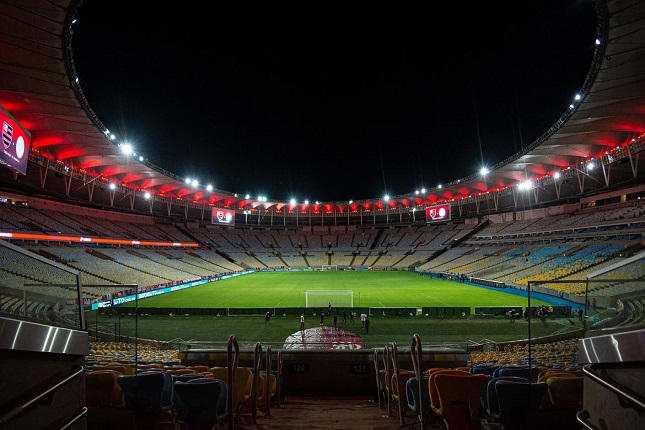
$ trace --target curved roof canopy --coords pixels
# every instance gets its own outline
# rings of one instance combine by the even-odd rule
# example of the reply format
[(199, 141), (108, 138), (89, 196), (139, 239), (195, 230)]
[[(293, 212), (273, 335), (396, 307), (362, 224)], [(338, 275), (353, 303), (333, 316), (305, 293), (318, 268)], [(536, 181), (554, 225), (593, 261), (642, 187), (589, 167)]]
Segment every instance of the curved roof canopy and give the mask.
[(26, 175), (15, 174), (10, 170), (0, 166), (0, 183), (5, 190), (53, 193), (69, 199), (134, 209), (140, 196), (154, 202), (165, 202), (168, 208), (175, 204), (204, 209), (209, 206), (233, 208), (241, 211), (258, 209), (280, 211), (287, 210), (339, 212), (389, 208), (419, 208), (438, 203), (455, 203), (465, 210), (462, 214), (478, 214), (485, 210), (515, 209), (520, 205), (539, 205), (599, 192), (639, 181), (638, 160), (643, 144), (645, 123), (645, 3), (637, 0), (598, 1), (599, 20), (597, 45), (593, 63), (579, 97), (553, 126), (523, 151), (492, 167), (487, 174), (458, 179), (441, 187), (405, 195), (392, 196), (389, 200), (361, 200), (353, 202), (328, 202), (306, 205), (280, 201), (262, 201), (227, 191), (194, 187), (175, 175), (132, 155), (125, 154), (87, 104), (74, 73), (71, 45), (74, 14), (81, 1), (59, 0), (33, 0), (27, 3), (17, 0), (7, 0), (0, 4), (0, 104), (32, 134), (32, 147)]

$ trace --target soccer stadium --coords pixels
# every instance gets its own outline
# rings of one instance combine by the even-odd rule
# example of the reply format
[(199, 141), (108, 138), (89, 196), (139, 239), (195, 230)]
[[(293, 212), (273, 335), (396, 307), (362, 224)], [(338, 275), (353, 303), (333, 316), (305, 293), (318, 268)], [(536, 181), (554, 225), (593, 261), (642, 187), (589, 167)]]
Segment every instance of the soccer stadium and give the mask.
[(77, 78), (71, 41), (80, 0), (1, 0), (0, 5), (0, 116), (3, 122), (0, 164), (0, 341), (1, 365), (0, 424), (1, 429), (449, 429), (598, 429), (643, 427), (645, 362), (645, 177), (640, 160), (645, 140), (645, 3), (637, 0), (596, 0), (597, 38), (591, 66), (577, 97), (550, 128), (519, 152), (482, 172), (429, 189), (378, 199), (305, 203), (266, 200), (228, 191), (193, 186), (174, 173), (127, 154), (89, 104)]

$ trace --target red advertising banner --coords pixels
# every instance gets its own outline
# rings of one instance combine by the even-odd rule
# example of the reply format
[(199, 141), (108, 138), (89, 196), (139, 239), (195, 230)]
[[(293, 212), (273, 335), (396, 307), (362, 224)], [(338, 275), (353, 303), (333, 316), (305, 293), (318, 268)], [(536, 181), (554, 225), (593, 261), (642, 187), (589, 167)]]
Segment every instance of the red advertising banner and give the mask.
[(2, 125), (2, 145), (0, 148), (0, 164), (4, 165), (9, 168), (23, 175), (27, 174), (26, 173), (28, 158), (31, 141), (31, 134), (0, 105), (0, 122)]

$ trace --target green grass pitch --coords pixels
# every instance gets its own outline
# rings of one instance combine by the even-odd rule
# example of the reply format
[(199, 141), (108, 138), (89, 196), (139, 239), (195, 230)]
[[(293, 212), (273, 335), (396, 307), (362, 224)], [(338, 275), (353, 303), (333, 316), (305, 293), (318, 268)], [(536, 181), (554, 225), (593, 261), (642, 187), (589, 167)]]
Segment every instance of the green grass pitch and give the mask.
[[(512, 306), (523, 307), (528, 304), (526, 297), (506, 293), (502, 290), (484, 288), (403, 271), (310, 271), (304, 272), (257, 272), (141, 300), (137, 304), (143, 308), (263, 308), (257, 315), (263, 315), (263, 309), (281, 307), (305, 307), (305, 290), (353, 290), (355, 307), (463, 307)], [(166, 342), (179, 339), (211, 343), (213, 347), (225, 348), (228, 337), (233, 334), (240, 343), (252, 348), (255, 342), (280, 348), (287, 337), (299, 331), (299, 315), (275, 315), (269, 324), (265, 324), (263, 316), (152, 315), (136, 319), (131, 312), (134, 302), (119, 309), (124, 318), (114, 318), (99, 312), (88, 312), (88, 326), (99, 325), (109, 332)], [(414, 334), (419, 334), (424, 343), (479, 342), (483, 340), (502, 341), (541, 337), (581, 328), (577, 318), (534, 319), (530, 325), (524, 320), (511, 321), (503, 317), (457, 317), (435, 318), (422, 315), (406, 316), (385, 316), (374, 314), (369, 334), (361, 329), (360, 320), (354, 325), (338, 322), (339, 328), (352, 331), (361, 337), (367, 347), (382, 347), (393, 342), (408, 346)], [(312, 314), (319, 309), (309, 309), (306, 318), (306, 328), (319, 327), (319, 318)], [(332, 318), (325, 318), (325, 325), (333, 325)], [(543, 303), (532, 298), (531, 306)]]
[[(305, 271), (303, 272), (257, 272), (140, 300), (138, 306), (142, 307), (221, 308), (250, 308), (305, 307), (305, 291), (310, 290), (354, 290), (354, 307), (467, 307), (482, 306), (527, 306), (527, 299), (523, 297), (472, 285), (425, 276), (421, 276), (417, 273), (404, 271)], [(532, 306), (544, 303), (532, 299)]]

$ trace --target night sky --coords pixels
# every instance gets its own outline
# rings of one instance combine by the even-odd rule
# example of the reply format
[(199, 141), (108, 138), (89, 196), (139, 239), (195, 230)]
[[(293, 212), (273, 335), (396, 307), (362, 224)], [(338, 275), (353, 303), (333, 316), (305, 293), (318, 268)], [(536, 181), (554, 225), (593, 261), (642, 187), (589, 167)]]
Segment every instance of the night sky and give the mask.
[(148, 2), (84, 0), (78, 11), (72, 42), (75, 67), (84, 93), (101, 122), (123, 142), (129, 142), (152, 163), (181, 177), (196, 177), (218, 189), (236, 193), (267, 196), (269, 200), (327, 201), (358, 200), (400, 195), (462, 178), (503, 160), (529, 145), (558, 120), (583, 84), (591, 66), (597, 23), (594, 1), (537, 1), (436, 4), (362, 3), (313, 3), (222, 6), (217, 2), (210, 11), (198, 9), (200, 2), (170, 7)]

